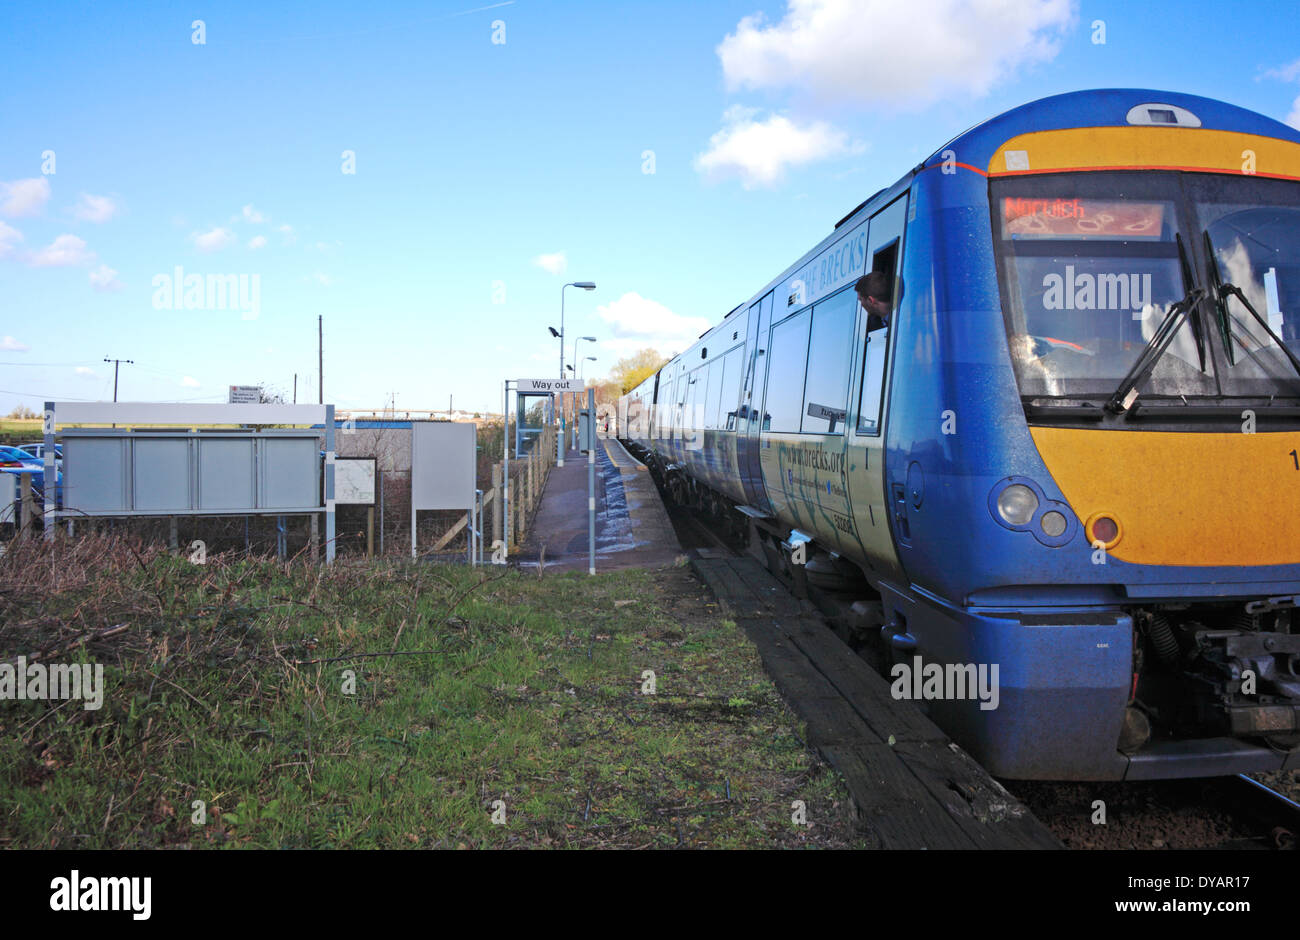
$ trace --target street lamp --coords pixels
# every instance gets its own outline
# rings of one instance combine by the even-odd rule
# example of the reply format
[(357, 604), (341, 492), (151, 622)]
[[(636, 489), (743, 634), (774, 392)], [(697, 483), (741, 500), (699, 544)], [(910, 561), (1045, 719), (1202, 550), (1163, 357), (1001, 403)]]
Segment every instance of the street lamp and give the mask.
[[(597, 285), (593, 282), (585, 281), (565, 283), (561, 290), (561, 326), (559, 335), (560, 345), (560, 364), (559, 377), (562, 381), (565, 377), (564, 348), (564, 291), (569, 285), (588, 291), (594, 290)], [(557, 467), (563, 467), (564, 457), (564, 445), (566, 429), (562, 407), (561, 410), (560, 432), (557, 436)]]
[(580, 341), (584, 341), (597, 342), (596, 337), (590, 336), (575, 337), (574, 350), (572, 358), (574, 362), (578, 362), (577, 346)]
[[(592, 356), (584, 357), (584, 361), (596, 361), (597, 357)], [(582, 374), (583, 368), (582, 363), (580, 363), (579, 370), (579, 380), (582, 381)]]
[(584, 290), (590, 291), (596, 288), (595, 282), (570, 282), (562, 286), (561, 325), (559, 336), (560, 342), (560, 378), (564, 379), (564, 290), (569, 286), (574, 286)]
[[(581, 364), (578, 357), (577, 346), (580, 341), (589, 341), (593, 343), (597, 341), (596, 337), (590, 336), (575, 337), (573, 356), (573, 361), (578, 366), (568, 366), (569, 370), (575, 378), (581, 378), (581, 374), (580, 370)], [(575, 413), (582, 406), (582, 402), (578, 401), (574, 406)]]

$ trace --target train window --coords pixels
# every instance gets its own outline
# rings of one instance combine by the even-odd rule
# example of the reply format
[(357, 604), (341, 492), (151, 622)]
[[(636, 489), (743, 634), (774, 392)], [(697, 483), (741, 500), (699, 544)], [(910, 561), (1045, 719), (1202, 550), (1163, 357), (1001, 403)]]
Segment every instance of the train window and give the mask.
[(1240, 289), (1268, 325), (1268, 330), (1250, 314), (1244, 303), (1235, 294), (1224, 297), (1216, 303), (1215, 317), (1226, 354), (1221, 361), (1220, 379), (1224, 394), (1251, 396), (1300, 394), (1294, 367), (1269, 331), (1300, 357), (1300, 183), (1247, 176), (1198, 176), (1184, 181), (1195, 206), (1205, 254), (1213, 257), (1213, 277), (1220, 284), (1229, 283)]
[(725, 367), (718, 413), (718, 427), (734, 431), (737, 426), (737, 416), (745, 356), (744, 346), (737, 346), (724, 357)]
[(708, 365), (708, 379), (707, 396), (704, 403), (704, 414), (702, 426), (707, 429), (714, 429), (718, 427), (717, 419), (718, 407), (725, 365), (725, 358), (720, 357)]
[[(995, 240), (1004, 294), (1009, 348), (1022, 396), (1086, 400), (1112, 394), (1155, 334), (1167, 310), (1193, 286), (1183, 271), (1179, 240), (1178, 183), (1172, 174), (1084, 173), (995, 180), (991, 188)], [(1215, 395), (1217, 383), (1209, 333), (1197, 314), (1177, 332), (1140, 390), (1146, 395)], [(1191, 267), (1189, 236), (1183, 232), (1181, 245)]]
[[(857, 425), (858, 434), (879, 434), (889, 335), (893, 327), (893, 317), (889, 326), (882, 325), (876, 317), (868, 317)], [(894, 287), (890, 305), (896, 313), (900, 298), (899, 279), (901, 241), (904, 231), (907, 200), (905, 195), (872, 218), (867, 252), (871, 260), (871, 270), (889, 274)]]
[(690, 378), (687, 374), (683, 373), (677, 376), (676, 396), (673, 400), (676, 406), (672, 416), (672, 425), (676, 432), (675, 437), (681, 440), (681, 431), (686, 425), (686, 395), (690, 390)]
[(813, 307), (808, 372), (803, 404), (802, 431), (806, 433), (843, 433), (846, 413), (853, 333), (857, 306), (856, 295), (850, 286)]
[(699, 429), (699, 413), (702, 409), (701, 404), (702, 393), (708, 379), (707, 368), (698, 368), (686, 378), (686, 402), (681, 421), (682, 428), (689, 430)]
[(808, 354), (810, 308), (772, 327), (769, 346), (763, 429), (772, 431), (799, 432), (801, 428), (803, 394)]

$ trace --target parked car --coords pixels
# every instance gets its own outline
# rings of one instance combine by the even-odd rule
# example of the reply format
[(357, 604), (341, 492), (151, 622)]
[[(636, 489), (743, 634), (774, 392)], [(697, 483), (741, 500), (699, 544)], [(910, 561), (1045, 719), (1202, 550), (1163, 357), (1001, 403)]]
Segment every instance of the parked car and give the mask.
[[(18, 449), (22, 450), (30, 454), (39, 459), (43, 460), (44, 454), (44, 442), (35, 442), (18, 445)], [(61, 468), (62, 462), (62, 445), (57, 442), (54, 446), (56, 457), (56, 466)]]
[[(17, 447), (0, 445), (0, 472), (15, 474), (31, 471), (33, 493), (39, 496), (43, 495), (43, 479), (44, 461)], [(62, 472), (56, 468), (56, 502), (61, 505), (62, 501)]]

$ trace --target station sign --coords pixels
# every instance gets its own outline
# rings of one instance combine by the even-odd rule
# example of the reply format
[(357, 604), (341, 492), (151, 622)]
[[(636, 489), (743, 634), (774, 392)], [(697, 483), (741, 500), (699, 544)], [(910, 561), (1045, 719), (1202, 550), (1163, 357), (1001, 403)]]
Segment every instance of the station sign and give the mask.
[(261, 386), (248, 386), (230, 385), (228, 403), (233, 404), (258, 404), (261, 400)]
[(517, 390), (522, 393), (539, 393), (574, 392), (582, 391), (586, 385), (583, 381), (576, 379), (555, 380), (551, 379), (517, 379)]

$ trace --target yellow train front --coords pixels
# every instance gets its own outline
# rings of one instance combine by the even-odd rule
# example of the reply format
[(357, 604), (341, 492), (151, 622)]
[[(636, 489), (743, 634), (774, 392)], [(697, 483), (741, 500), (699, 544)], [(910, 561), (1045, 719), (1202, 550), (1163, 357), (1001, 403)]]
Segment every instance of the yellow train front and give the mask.
[[(842, 220), (828, 237), (620, 403), (620, 434), (646, 457), (671, 493), (748, 525), (758, 542), (791, 551), (836, 592), (858, 598), (859, 628), (882, 644), (897, 694), (917, 698), (949, 733), (996, 774), (1013, 778), (1125, 780), (1300, 768), (1300, 281), (1300, 133), (1274, 120), (1218, 101), (1170, 92), (1102, 89), (1056, 96), (1009, 111), (966, 132)], [(873, 270), (888, 282), (888, 316), (874, 316), (859, 304), (853, 284)]]

